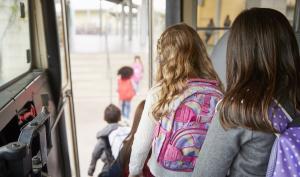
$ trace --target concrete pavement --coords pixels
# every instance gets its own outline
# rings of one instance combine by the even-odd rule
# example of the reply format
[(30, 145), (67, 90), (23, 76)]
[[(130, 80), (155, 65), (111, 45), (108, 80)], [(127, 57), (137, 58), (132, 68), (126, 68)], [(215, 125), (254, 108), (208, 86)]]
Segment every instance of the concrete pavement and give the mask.
[[(110, 80), (108, 76), (106, 56), (104, 53), (73, 53), (71, 56), (71, 61), (72, 75), (74, 98), (75, 105), (76, 125), (78, 138), (79, 154), (81, 177), (87, 177), (87, 170), (90, 162), (92, 151), (96, 143), (96, 133), (104, 127), (106, 123), (103, 119), (104, 108), (110, 103)], [(117, 89), (117, 70), (122, 66), (132, 64), (134, 55), (140, 54), (145, 66), (144, 70), (146, 71), (137, 96), (133, 99), (132, 104), (131, 118), (138, 103), (145, 98), (148, 87), (148, 77), (147, 72), (148, 68), (145, 64), (149, 63), (145, 59), (146, 53), (140, 53), (126, 52), (128, 53), (110, 54), (112, 70), (111, 69), (112, 79), (112, 103), (119, 105), (118, 96), (116, 91)], [(94, 176), (96, 176), (100, 172), (102, 164), (99, 159)]]

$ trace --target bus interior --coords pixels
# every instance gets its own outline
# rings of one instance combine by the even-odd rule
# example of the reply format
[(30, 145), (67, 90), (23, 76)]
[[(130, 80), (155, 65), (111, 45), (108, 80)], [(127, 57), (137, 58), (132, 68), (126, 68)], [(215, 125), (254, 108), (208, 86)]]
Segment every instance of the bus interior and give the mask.
[[(112, 102), (117, 103), (115, 77), (118, 67), (130, 64), (134, 56), (138, 54), (143, 58), (144, 68), (144, 77), (138, 97), (134, 103), (134, 106), (146, 96), (146, 92), (154, 83), (157, 63), (156, 56), (156, 49), (157, 39), (166, 27), (178, 23), (183, 22), (195, 28), (200, 36), (206, 43), (207, 49), (221, 80), (225, 83), (225, 61), (228, 31), (233, 20), (242, 10), (253, 7), (267, 7), (279, 10), (288, 18), (294, 29), (299, 43), (300, 41), (300, 0), (294, 0), (91, 0), (87, 1), (73, 0), (0, 0), (0, 159), (0, 177), (75, 177), (86, 176), (91, 150), (94, 140), (97, 125), (95, 121), (101, 117), (99, 112), (103, 112), (104, 106)], [(97, 112), (93, 113), (94, 109), (100, 108)], [(95, 119), (90, 117), (95, 114)]]

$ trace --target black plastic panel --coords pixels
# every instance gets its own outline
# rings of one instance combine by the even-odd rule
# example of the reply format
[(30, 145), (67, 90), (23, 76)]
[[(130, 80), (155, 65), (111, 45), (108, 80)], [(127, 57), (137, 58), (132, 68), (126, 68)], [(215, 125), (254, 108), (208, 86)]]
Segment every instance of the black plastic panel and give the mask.
[(42, 72), (33, 72), (26, 75), (22, 78), (13, 84), (1, 91), (0, 92), (0, 110), (13, 99), (16, 95), (26, 88), (33, 80), (39, 76)]

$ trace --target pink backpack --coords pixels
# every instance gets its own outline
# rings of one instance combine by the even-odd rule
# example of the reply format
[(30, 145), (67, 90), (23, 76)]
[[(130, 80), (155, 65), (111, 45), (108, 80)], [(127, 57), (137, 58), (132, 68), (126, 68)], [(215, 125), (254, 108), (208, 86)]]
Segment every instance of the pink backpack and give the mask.
[[(177, 97), (171, 105), (171, 110), (169, 114), (161, 119), (157, 125), (154, 136), (152, 148), (152, 151), (156, 158), (158, 163), (168, 170), (176, 171), (191, 172), (193, 171), (198, 155), (203, 143), (210, 123), (214, 115), (216, 105), (222, 97), (222, 93), (217, 88), (217, 82), (208, 80), (195, 79), (193, 80), (189, 80), (188, 87), (181, 96)], [(186, 106), (192, 110), (192, 114), (178, 111), (182, 105)]]

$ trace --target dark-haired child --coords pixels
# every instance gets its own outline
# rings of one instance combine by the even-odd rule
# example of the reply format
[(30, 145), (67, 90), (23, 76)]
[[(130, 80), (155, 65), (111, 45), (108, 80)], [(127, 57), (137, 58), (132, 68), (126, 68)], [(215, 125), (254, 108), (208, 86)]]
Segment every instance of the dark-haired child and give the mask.
[(118, 72), (118, 74), (120, 77), (118, 80), (118, 92), (119, 98), (121, 105), (122, 110), (122, 114), (125, 118), (129, 119), (131, 106), (131, 101), (133, 97), (134, 97), (136, 93), (134, 85), (132, 78), (133, 74), (133, 70), (131, 67), (125, 66), (121, 68), (120, 68)]
[(280, 12), (273, 9), (261, 8), (253, 8), (245, 10), (236, 17), (231, 27), (227, 45), (227, 52), (226, 57), (227, 63), (226, 68), (227, 88), (223, 98), (219, 105), (211, 124), (202, 148), (199, 154), (192, 177), (260, 177), (264, 176), (269, 177), (300, 177), (300, 172), (299, 164), (300, 160), (299, 156), (300, 152), (299, 140), (300, 130), (292, 126), (297, 126), (298, 115), (300, 108), (300, 64), (299, 49), (294, 31), (287, 18)]
[(105, 109), (104, 114), (104, 119), (108, 124), (107, 126), (97, 133), (97, 143), (93, 150), (92, 157), (88, 171), (88, 176), (93, 176), (98, 159), (102, 159), (101, 160), (104, 164), (104, 165), (100, 174), (99, 173), (99, 177), (105, 177), (107, 172), (109, 169), (111, 165), (114, 160), (114, 157), (112, 152), (112, 148), (116, 149), (120, 149), (120, 147), (113, 147), (115, 143), (111, 143), (110, 141), (114, 141), (110, 136), (114, 131), (114, 138), (119, 138), (120, 136), (124, 137), (121, 141), (126, 137), (130, 130), (130, 128), (128, 127), (122, 127), (117, 123), (120, 121), (121, 117), (121, 113), (120, 109), (116, 106), (112, 104), (111, 104)]

